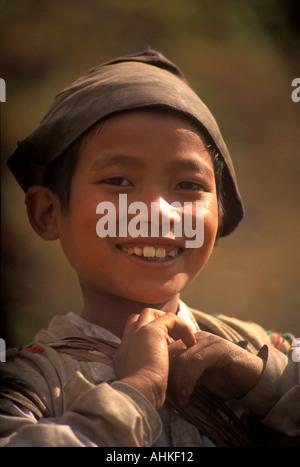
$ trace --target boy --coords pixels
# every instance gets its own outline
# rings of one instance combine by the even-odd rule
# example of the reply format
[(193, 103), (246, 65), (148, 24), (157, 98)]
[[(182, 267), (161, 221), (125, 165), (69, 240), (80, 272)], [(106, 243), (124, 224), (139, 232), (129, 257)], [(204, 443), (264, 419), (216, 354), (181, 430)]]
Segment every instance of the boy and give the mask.
[[(230, 156), (214, 119), (208, 110), (190, 88), (181, 72), (163, 56), (152, 50), (118, 59), (93, 69), (57, 96), (38, 129), (22, 142), (7, 163), (26, 194), (26, 205), (32, 227), (45, 240), (60, 240), (63, 250), (78, 276), (85, 305), (80, 317), (72, 313), (54, 318), (47, 329), (38, 332), (34, 345), (8, 351), (6, 366), (0, 366), (3, 372), (0, 426), (3, 446), (244, 446), (258, 444), (254, 435), (266, 425), (271, 432), (263, 430), (263, 443), (275, 443), (276, 433), (295, 437), (299, 435), (299, 413), (296, 408), (299, 401), (298, 364), (283, 353), (291, 344), (280, 338), (280, 351), (272, 347), (272, 339), (259, 326), (224, 317), (216, 318), (188, 308), (180, 299), (180, 293), (200, 272), (210, 257), (217, 238), (228, 235), (242, 219), (243, 209)], [(203, 243), (195, 248), (188, 248), (186, 242), (198, 233), (191, 229), (178, 234), (178, 224), (187, 219), (199, 226), (198, 205), (204, 214)], [(149, 218), (134, 217), (136, 202), (148, 209)], [(107, 210), (112, 207), (113, 218), (103, 209), (103, 201)], [(136, 235), (131, 235), (130, 227), (135, 226)], [(106, 225), (111, 235), (103, 235)], [(163, 234), (164, 223), (170, 226)]]

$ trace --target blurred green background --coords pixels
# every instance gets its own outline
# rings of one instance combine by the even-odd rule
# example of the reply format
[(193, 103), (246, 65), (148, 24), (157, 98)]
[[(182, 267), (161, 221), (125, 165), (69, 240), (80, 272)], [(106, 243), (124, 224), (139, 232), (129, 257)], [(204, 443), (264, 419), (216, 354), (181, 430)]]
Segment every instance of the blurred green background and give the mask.
[(222, 313), (242, 319), (256, 321), (268, 329), (292, 332), (300, 338), (300, 218), (300, 103), (294, 103), (291, 98), (293, 78), (300, 77), (300, 53), (299, 4), (297, 0), (232, 1), (186, 0), (54, 0), (50, 2), (31, 0), (13, 2), (0, 0), (0, 77), (6, 80), (6, 103), (1, 103), (2, 229), (2, 294), (1, 335), (9, 345), (31, 341), (36, 331), (47, 324), (53, 315), (70, 311), (80, 312), (82, 304), (75, 274), (64, 259), (58, 242), (45, 242), (32, 232), (25, 213), (24, 196), (5, 166), (7, 158), (14, 150), (17, 143), (36, 127), (57, 92), (93, 66), (126, 53), (138, 52), (149, 45), (163, 53), (183, 70), (190, 83), (215, 115), (233, 158), (247, 215), (235, 233), (219, 242), (210, 261), (199, 277), (181, 296), (189, 304), (208, 313)]

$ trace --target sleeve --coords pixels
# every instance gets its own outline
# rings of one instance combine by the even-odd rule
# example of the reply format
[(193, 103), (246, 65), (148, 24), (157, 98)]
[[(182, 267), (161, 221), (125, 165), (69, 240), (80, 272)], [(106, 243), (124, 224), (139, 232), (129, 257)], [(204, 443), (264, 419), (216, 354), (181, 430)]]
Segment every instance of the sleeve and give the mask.
[(0, 402), (0, 426), (6, 426), (7, 433), (3, 435), (0, 445), (10, 447), (112, 447), (117, 446), (138, 447), (151, 446), (160, 434), (161, 430), (161, 424), (160, 417), (147, 399), (133, 388), (121, 382), (93, 384), (86, 380), (81, 373), (76, 372), (64, 387), (65, 401), (65, 409), (60, 417), (44, 418), (37, 420), (32, 413), (23, 407), (19, 407), (11, 401), (3, 398)]
[[(300, 436), (300, 359), (291, 357), (290, 351), (288, 356), (270, 345), (264, 345), (258, 354), (265, 362), (264, 370), (256, 386), (245, 396), (240, 400), (243, 404), (259, 416), (264, 424), (274, 430), (291, 437)], [(291, 351), (295, 352), (291, 346)]]
[(263, 423), (270, 428), (284, 435), (292, 437), (300, 436), (300, 339), (295, 339), (293, 335), (288, 333), (282, 334), (266, 330), (256, 323), (242, 321), (238, 319), (221, 315), (217, 317), (207, 317), (196, 311), (196, 317), (200, 322), (200, 327), (203, 320), (216, 334), (235, 342), (242, 340), (247, 341), (247, 349), (262, 358), (265, 364), (263, 372), (256, 386), (240, 400), (244, 406), (258, 415)]

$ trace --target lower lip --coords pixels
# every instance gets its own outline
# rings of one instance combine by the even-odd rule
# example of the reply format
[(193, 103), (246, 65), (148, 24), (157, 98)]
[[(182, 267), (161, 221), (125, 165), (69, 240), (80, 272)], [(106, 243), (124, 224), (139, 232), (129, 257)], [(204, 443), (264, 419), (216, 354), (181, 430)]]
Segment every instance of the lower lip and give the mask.
[(142, 256), (138, 256), (133, 254), (129, 254), (117, 247), (120, 252), (130, 261), (131, 261), (136, 264), (145, 268), (152, 269), (163, 269), (171, 267), (177, 263), (183, 253), (183, 252), (182, 248), (175, 257), (166, 257), (162, 259), (155, 260), (149, 259), (149, 260)]

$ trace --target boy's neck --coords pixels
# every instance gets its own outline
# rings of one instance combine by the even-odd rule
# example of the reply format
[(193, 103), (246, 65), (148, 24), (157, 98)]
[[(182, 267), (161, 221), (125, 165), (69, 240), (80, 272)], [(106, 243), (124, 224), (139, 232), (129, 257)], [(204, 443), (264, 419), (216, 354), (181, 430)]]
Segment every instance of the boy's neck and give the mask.
[(128, 319), (131, 314), (140, 313), (145, 308), (154, 308), (166, 312), (176, 313), (178, 309), (178, 305), (180, 294), (178, 294), (166, 302), (157, 304), (151, 304), (136, 302), (120, 297), (113, 297), (104, 295), (90, 294), (86, 297), (84, 293), (84, 306), (81, 315), (83, 318), (90, 322), (100, 326), (108, 330), (120, 338), (122, 338), (124, 328)]

